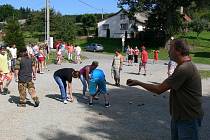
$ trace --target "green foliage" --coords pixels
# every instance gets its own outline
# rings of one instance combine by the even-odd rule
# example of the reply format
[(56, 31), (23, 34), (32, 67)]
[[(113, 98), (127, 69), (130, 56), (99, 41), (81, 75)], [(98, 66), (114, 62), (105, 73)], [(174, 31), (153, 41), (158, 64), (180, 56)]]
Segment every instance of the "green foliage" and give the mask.
[(154, 1), (150, 0), (118, 0), (118, 5), (123, 8), (126, 6), (128, 6), (129, 15), (133, 15), (132, 16), (137, 12), (146, 11), (148, 11), (149, 15), (146, 25), (147, 29), (154, 31), (164, 31), (169, 37), (181, 31), (182, 27), (183, 27), (182, 22), (182, 18), (179, 11), (179, 9), (182, 5), (186, 10), (192, 3), (193, 2), (197, 2), (194, 4), (200, 4), (198, 0), (158, 0)]
[(11, 6), (11, 5), (5, 4), (7, 5), (0, 5), (0, 22), (3, 21), (4, 21), (9, 18), (10, 18), (14, 15), (15, 11), (14, 7)]
[(86, 15), (82, 15), (81, 20), (83, 25), (82, 25), (85, 30), (87, 31), (87, 35), (89, 35), (89, 28), (92, 27), (96, 28), (97, 23), (95, 15), (89, 14), (84, 14)]
[(192, 30), (193, 31), (197, 33), (197, 39), (199, 35), (199, 34), (208, 28), (208, 21), (204, 19), (197, 19), (199, 18), (195, 19), (189, 24), (189, 26)]
[(18, 49), (19, 50), (25, 47), (25, 43), (24, 41), (23, 34), (22, 34), (20, 26), (17, 20), (11, 20), (13, 19), (9, 20), (8, 20), (4, 30), (6, 34), (7, 35), (3, 37), (4, 42), (8, 45), (11, 46), (11, 45), (16, 44), (16, 45)]
[(76, 30), (75, 25), (70, 17), (64, 17), (66, 16), (62, 17), (61, 17), (59, 21), (57, 21), (57, 27), (55, 31), (56, 31), (55, 35), (55, 39), (61, 39), (66, 42), (73, 42), (73, 41), (75, 38), (76, 34)]
[(28, 19), (27, 20), (27, 24), (28, 28), (27, 30), (31, 32), (38, 32), (36, 31), (40, 32), (44, 32), (45, 30), (45, 15), (44, 10), (43, 8), (40, 12), (38, 11), (31, 13), (30, 14)]

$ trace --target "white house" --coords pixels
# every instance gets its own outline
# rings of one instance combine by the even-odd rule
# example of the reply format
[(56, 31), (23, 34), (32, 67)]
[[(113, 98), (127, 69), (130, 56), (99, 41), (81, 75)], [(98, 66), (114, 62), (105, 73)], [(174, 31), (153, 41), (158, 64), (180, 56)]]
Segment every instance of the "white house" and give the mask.
[(137, 27), (138, 31), (143, 31), (145, 26), (145, 22), (147, 19), (147, 14), (143, 13), (144, 12), (135, 14), (136, 23), (135, 20), (130, 20), (127, 15), (125, 11), (123, 10), (121, 10), (112, 16), (104, 20), (99, 22), (98, 25), (98, 37), (107, 37), (107, 29), (109, 29), (110, 33), (110, 38), (122, 38), (125, 34), (126, 31), (127, 33), (127, 37), (129, 38), (131, 37), (131, 33), (134, 32), (133, 26), (135, 25)]

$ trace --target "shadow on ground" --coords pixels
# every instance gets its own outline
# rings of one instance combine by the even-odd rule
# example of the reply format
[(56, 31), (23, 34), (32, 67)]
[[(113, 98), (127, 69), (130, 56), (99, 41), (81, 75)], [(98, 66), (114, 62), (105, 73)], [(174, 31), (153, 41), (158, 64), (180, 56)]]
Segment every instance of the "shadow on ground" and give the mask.
[[(99, 100), (94, 100), (94, 105), (91, 107), (87, 105), (87, 101), (81, 100), (77, 101), (82, 104), (86, 107), (91, 111), (95, 112), (97, 115), (87, 119), (90, 124), (88, 127), (80, 128), (83, 130), (89, 131), (87, 133), (93, 134), (98, 136), (102, 139), (107, 139), (124, 140), (133, 139), (148, 140), (152, 139), (159, 140), (166, 140), (170, 139), (170, 120), (168, 108), (168, 95), (164, 94), (159, 96), (154, 96), (154, 94), (148, 92), (134, 87), (120, 86), (122, 87), (116, 87), (109, 90), (111, 98), (111, 108), (104, 108), (104, 99), (102, 94)], [(75, 93), (74, 96), (78, 97), (80, 94)], [(108, 85), (113, 86), (112, 84), (108, 83)]]
[(44, 95), (47, 97), (51, 99), (55, 99), (54, 100), (62, 102), (61, 97), (61, 95), (59, 94), (47, 94), (49, 95)]
[[(46, 133), (44, 133), (40, 134), (41, 137), (46, 140), (86, 140), (86, 139), (79, 136), (69, 134), (65, 132), (60, 130), (56, 130), (56, 133), (54, 137), (53, 138), (48, 136)], [(47, 130), (46, 131), (47, 133)]]
[[(81, 98), (81, 93), (74, 93), (74, 95), (77, 99), (79, 104), (80, 104), (87, 108), (88, 111), (96, 113), (94, 115), (86, 119), (89, 124), (80, 128), (81, 134), (76, 136), (74, 135), (68, 134), (60, 130), (57, 130), (55, 136), (50, 138), (44, 133), (40, 134), (43, 139), (50, 140), (60, 140), (73, 139), (77, 140), (94, 139), (100, 138), (101, 139), (126, 140), (134, 139), (135, 140), (166, 140), (170, 139), (170, 120), (168, 100), (169, 96), (168, 92), (162, 94), (158, 96), (151, 93), (142, 89), (135, 87), (129, 87), (125, 86), (117, 87), (112, 87), (113, 85), (108, 82), (110, 97), (111, 95), (111, 108), (104, 108), (104, 99), (101, 94), (99, 100), (94, 100), (94, 105), (91, 107), (87, 105), (88, 101)], [(210, 119), (210, 113), (207, 112), (204, 119), (201, 135), (201, 140), (206, 140), (210, 136), (209, 131), (210, 127), (208, 123)], [(205, 112), (209, 109), (210, 102), (210, 97), (203, 97), (204, 107)], [(83, 137), (84, 131), (88, 136)], [(152, 83), (157, 83), (155, 82), (148, 81)]]
[[(19, 104), (19, 96), (10, 95), (9, 99), (8, 100), (9, 103), (13, 103), (17, 105)], [(34, 106), (34, 105), (27, 97), (26, 99), (26, 104), (30, 106)]]

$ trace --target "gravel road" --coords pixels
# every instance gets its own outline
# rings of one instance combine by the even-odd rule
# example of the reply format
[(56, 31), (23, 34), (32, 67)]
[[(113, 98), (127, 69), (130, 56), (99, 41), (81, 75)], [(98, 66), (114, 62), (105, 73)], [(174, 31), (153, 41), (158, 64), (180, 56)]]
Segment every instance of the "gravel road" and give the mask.
[[(128, 87), (125, 85), (127, 78), (132, 78), (151, 83), (159, 83), (167, 77), (167, 65), (165, 65), (166, 61), (159, 61), (158, 64), (153, 64), (149, 62), (148, 67), (148, 72), (147, 76), (140, 75), (136, 75), (138, 68), (137, 64), (130, 66), (124, 65), (121, 77), (121, 87), (117, 87), (113, 86), (114, 81), (111, 77), (111, 72), (110, 68), (112, 61), (112, 55), (89, 53), (85, 52), (82, 54), (88, 57), (82, 64), (75, 64), (65, 63), (61, 65), (49, 65), (47, 70), (45, 70), (45, 74), (39, 74), (35, 82), (36, 90), (41, 102), (40, 107), (36, 108), (30, 103), (31, 99), (28, 95), (28, 103), (26, 108), (18, 108), (17, 106), (19, 95), (18, 96), (17, 84), (13, 80), (10, 86), (11, 94), (9, 95), (0, 95), (0, 140), (82, 140), (136, 140), (170, 140), (170, 119), (168, 101), (168, 93), (166, 92), (159, 96), (157, 96), (139, 87)], [(79, 79), (73, 79), (73, 92), (76, 99), (73, 103), (64, 104), (59, 100), (60, 95), (59, 90), (53, 78), (54, 71), (60, 68), (67, 67), (78, 69), (92, 62), (94, 60), (99, 61), (99, 68), (104, 69), (108, 83), (108, 90), (111, 96), (111, 108), (104, 108), (104, 100), (102, 96), (95, 103), (93, 107), (89, 107), (86, 100), (81, 99), (82, 89), (82, 85)], [(203, 104), (205, 115), (202, 128), (201, 129), (201, 140), (208, 140), (210, 136), (210, 79), (202, 79), (203, 93)], [(199, 69), (210, 69), (210, 65), (197, 65)]]

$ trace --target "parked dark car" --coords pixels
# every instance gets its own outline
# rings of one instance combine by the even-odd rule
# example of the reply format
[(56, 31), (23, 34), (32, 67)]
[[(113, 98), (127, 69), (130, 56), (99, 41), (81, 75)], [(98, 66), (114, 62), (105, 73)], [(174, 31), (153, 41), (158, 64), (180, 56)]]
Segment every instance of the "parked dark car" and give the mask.
[(103, 52), (104, 51), (104, 47), (100, 44), (95, 43), (91, 43), (91, 44), (85, 47), (86, 52), (87, 51), (98, 52)]

